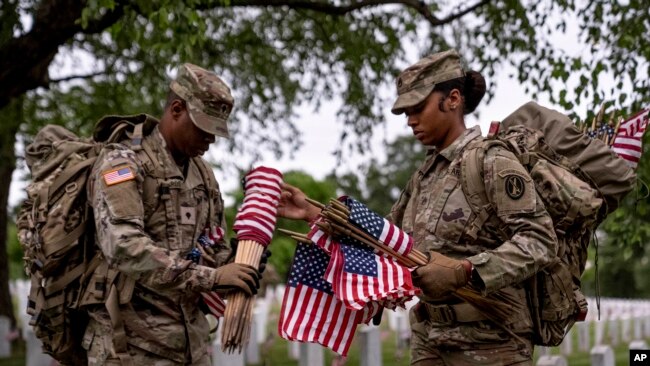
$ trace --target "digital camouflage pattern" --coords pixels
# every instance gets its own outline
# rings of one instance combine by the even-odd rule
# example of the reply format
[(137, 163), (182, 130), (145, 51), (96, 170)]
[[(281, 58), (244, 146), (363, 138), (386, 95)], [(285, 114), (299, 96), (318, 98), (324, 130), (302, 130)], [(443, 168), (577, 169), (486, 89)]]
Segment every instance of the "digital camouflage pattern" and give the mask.
[(186, 63), (179, 67), (177, 78), (171, 82), (170, 87), (177, 95), (186, 101), (190, 117), (194, 124), (200, 129), (210, 134), (216, 135), (224, 137), (229, 137), (229, 133), (227, 125), (227, 120), (233, 108), (234, 100), (226, 83), (213, 73), (198, 66), (188, 63)]
[(396, 115), (402, 114), (406, 108), (413, 107), (423, 102), (433, 90), (436, 84), (465, 76), (461, 63), (460, 57), (456, 50), (452, 49), (447, 51), (437, 53), (423, 58), (403, 71), (396, 80), (398, 97), (391, 110)]
[[(205, 358), (209, 330), (207, 320), (199, 308), (200, 292), (211, 291), (215, 280), (214, 268), (222, 264), (230, 251), (224, 242), (219, 243), (211, 261), (203, 261), (201, 265), (185, 259), (206, 227), (217, 225), (225, 227), (222, 198), (212, 172), (199, 157), (190, 160), (185, 177), (167, 150), (161, 134), (157, 127), (143, 140), (141, 149), (129, 149), (128, 143), (108, 145), (99, 156), (89, 182), (88, 196), (93, 207), (96, 226), (96, 241), (108, 263), (122, 274), (136, 281), (131, 301), (120, 308), (129, 345), (146, 352), (151, 361), (158, 359), (164, 359), (179, 363), (196, 362)], [(90, 308), (91, 322), (85, 335), (90, 365), (101, 365), (110, 361), (112, 344), (105, 344), (110, 321), (106, 308), (101, 304), (105, 295), (101, 284), (94, 286), (91, 282), (90, 289), (99, 288), (83, 300), (91, 303), (95, 301), (98, 305)], [(108, 186), (104, 180), (105, 173), (127, 166), (135, 174), (135, 178)], [(209, 213), (209, 200), (214, 204), (214, 216)], [(209, 177), (204, 177), (205, 172), (209, 172)]]
[[(498, 290), (509, 294), (521, 312), (504, 325), (515, 333), (527, 336), (532, 330), (532, 323), (522, 282), (555, 259), (557, 243), (552, 221), (537, 193), (531, 177), (515, 156), (507, 149), (496, 147), (489, 150), (485, 159), (485, 189), (490, 201), (496, 209), (495, 213), (502, 225), (489, 220), (476, 232), (476, 240), (469, 234), (475, 215), (463, 191), (460, 160), (467, 145), (483, 139), (478, 126), (465, 131), (461, 136), (443, 151), (430, 150), (424, 164), (412, 177), (397, 203), (393, 207), (388, 218), (412, 235), (418, 249), (424, 252), (432, 250), (456, 259), (465, 258), (472, 262), (482, 281), (482, 290), (485, 295)], [(443, 325), (429, 321), (424, 324), (426, 339), (412, 339), (413, 345), (425, 344), (431, 347), (456, 347), (460, 349), (479, 343), (497, 343), (509, 338), (501, 328), (488, 321)], [(439, 299), (422, 296), (423, 301), (441, 301)], [(514, 190), (513, 181), (518, 184)], [(503, 241), (504, 233), (508, 239)], [(412, 352), (419, 352), (413, 347)]]

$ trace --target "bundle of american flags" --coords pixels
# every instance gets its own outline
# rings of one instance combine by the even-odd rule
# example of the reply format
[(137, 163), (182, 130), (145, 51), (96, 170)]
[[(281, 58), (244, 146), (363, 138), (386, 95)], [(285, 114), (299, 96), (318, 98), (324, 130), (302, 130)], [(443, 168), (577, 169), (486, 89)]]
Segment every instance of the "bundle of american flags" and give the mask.
[[(341, 325), (333, 319), (322, 319), (322, 314), (347, 309), (348, 319), (345, 326), (345, 331), (353, 333), (359, 323), (368, 321), (377, 308), (384, 307), (391, 309), (401, 306), (420, 291), (412, 283), (411, 268), (428, 263), (424, 254), (414, 249), (412, 238), (397, 227), (352, 198), (344, 196), (326, 206), (307, 199), (322, 208), (321, 217), (313, 223), (308, 235), (281, 230), (301, 242), (310, 242), (317, 244), (309, 250), (299, 246), (291, 271), (288, 289), (285, 294), (279, 328), (280, 335), (286, 339), (307, 342), (317, 342), (345, 355), (353, 336), (343, 336), (334, 343), (326, 335), (334, 329), (339, 329)], [(511, 315), (510, 308), (501, 303), (501, 299), (485, 298), (467, 289), (461, 289), (456, 294), (467, 301), (482, 308), (494, 309), (500, 318), (494, 320), (505, 319)], [(309, 256), (308, 266), (299, 261), (300, 256)], [(312, 331), (305, 331), (312, 326), (317, 327)]]
[(636, 168), (642, 153), (642, 139), (648, 124), (648, 119), (650, 110), (646, 109), (632, 116), (620, 124), (617, 135), (613, 140), (612, 147), (615, 152), (624, 159), (625, 159), (628, 164), (634, 168)]
[(582, 131), (592, 138), (601, 140), (610, 146), (616, 154), (626, 161), (632, 168), (636, 168), (640, 159), (642, 152), (642, 142), (643, 136), (647, 127), (650, 110), (646, 108), (626, 119), (620, 118), (615, 124), (613, 114), (608, 121), (603, 122), (604, 106), (593, 120), (590, 128), (588, 128), (586, 123), (582, 125)]
[[(279, 171), (266, 167), (259, 167), (250, 171), (243, 179), (245, 193), (244, 200), (235, 218), (233, 228), (237, 234), (238, 244), (234, 263), (243, 263), (257, 268), (266, 246), (270, 245), (277, 218), (277, 209), (281, 193), (282, 175)], [(237, 292), (229, 296), (224, 316), (222, 339), (222, 349), (229, 352), (240, 351), (250, 337), (250, 329), (253, 307), (253, 298), (248, 297), (242, 292)]]
[(288, 285), (284, 295), (278, 330), (280, 335), (287, 340), (305, 342), (315, 342), (327, 347), (340, 354), (346, 356), (358, 324), (369, 322), (379, 309), (378, 304), (372, 302), (358, 310), (349, 308), (335, 296), (332, 284), (325, 279), (330, 256), (322, 249), (314, 245), (298, 243), (293, 263), (289, 274)]

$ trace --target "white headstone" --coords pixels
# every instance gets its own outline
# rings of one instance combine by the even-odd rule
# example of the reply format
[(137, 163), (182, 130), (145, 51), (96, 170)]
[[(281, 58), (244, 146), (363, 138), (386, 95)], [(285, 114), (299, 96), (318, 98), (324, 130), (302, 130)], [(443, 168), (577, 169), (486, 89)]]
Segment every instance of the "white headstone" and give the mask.
[(568, 366), (568, 364), (566, 358), (562, 356), (556, 355), (550, 356), (552, 355), (542, 355), (538, 360), (536, 366)]
[(379, 327), (375, 326), (361, 326), (359, 329), (358, 337), (360, 344), (360, 366), (382, 366), (382, 361), (381, 348), (380, 331)]
[(8, 339), (9, 334), (11, 330), (11, 322), (8, 316), (0, 316), (0, 358), (7, 358), (11, 356), (11, 343)]
[(324, 366), (324, 357), (323, 348), (321, 345), (313, 343), (300, 343), (300, 354), (298, 366)]
[(628, 342), (632, 339), (631, 326), (631, 318), (628, 316), (626, 316), (621, 319), (621, 340), (624, 342)]
[(603, 344), (604, 332), (605, 321), (600, 320), (602, 321), (596, 321), (595, 324), (595, 338), (594, 343), (595, 345), (599, 345)]
[(643, 340), (635, 340), (630, 343), (629, 349), (632, 350), (650, 350), (647, 343)]
[(615, 366), (615, 362), (614, 353), (611, 347), (604, 345), (600, 345), (593, 348), (590, 354), (591, 366)]
[(620, 340), (619, 324), (619, 320), (617, 319), (612, 319), (608, 321), (608, 336), (609, 344), (614, 347), (618, 345)]
[(298, 360), (300, 356), (300, 343), (298, 342), (289, 341), (288, 344), (288, 353), (289, 359), (294, 360)]
[(245, 366), (244, 358), (244, 354), (238, 352), (230, 353), (226, 353), (221, 351), (221, 345), (218, 343), (213, 343), (212, 358), (212, 366)]
[(560, 345), (560, 350), (561, 354), (565, 355), (569, 355), (572, 354), (573, 350), (573, 333), (575, 328), (572, 328), (565, 336), (561, 344)]
[(590, 328), (591, 322), (583, 321), (585, 322), (578, 322), (576, 325), (576, 329), (578, 337), (578, 350), (584, 352), (588, 352), (590, 349)]
[(251, 327), (251, 332), (249, 340), (245, 347), (244, 352), (244, 359), (246, 364), (257, 364), (261, 362), (260, 349), (260, 342), (258, 342), (258, 336), (259, 328), (256, 324), (261, 320), (258, 312), (254, 310), (253, 317)]
[(46, 366), (50, 365), (55, 364), (54, 360), (47, 354), (43, 353), (42, 348), (42, 344), (40, 340), (36, 337), (33, 331), (27, 332), (26, 345), (26, 359), (25, 366)]
[(639, 317), (638, 317), (634, 319), (633, 324), (633, 339), (635, 340), (639, 340), (644, 338), (643, 331), (643, 318)]
[(253, 315), (254, 319), (253, 326), (257, 327), (256, 331), (257, 335), (257, 342), (261, 344), (266, 340), (266, 330), (271, 307), (271, 302), (266, 299), (258, 299), (256, 302)]

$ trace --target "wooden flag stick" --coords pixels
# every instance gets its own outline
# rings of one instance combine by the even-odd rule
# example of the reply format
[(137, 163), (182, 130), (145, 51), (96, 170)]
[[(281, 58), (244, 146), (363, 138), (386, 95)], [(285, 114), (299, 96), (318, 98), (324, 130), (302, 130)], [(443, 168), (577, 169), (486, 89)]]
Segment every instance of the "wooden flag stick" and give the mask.
[(621, 124), (624, 119), (622, 115), (621, 117), (619, 117), (615, 127), (614, 132), (612, 136), (612, 138), (609, 142), (609, 146), (612, 146), (617, 135)]
[(306, 201), (316, 207), (321, 208), (319, 209), (324, 209), (326, 206), (323, 204), (315, 200), (308, 197), (306, 197)]
[(277, 229), (277, 230), (286, 235), (299, 242), (306, 243), (311, 243), (311, 239), (307, 236), (303, 234), (283, 229)]

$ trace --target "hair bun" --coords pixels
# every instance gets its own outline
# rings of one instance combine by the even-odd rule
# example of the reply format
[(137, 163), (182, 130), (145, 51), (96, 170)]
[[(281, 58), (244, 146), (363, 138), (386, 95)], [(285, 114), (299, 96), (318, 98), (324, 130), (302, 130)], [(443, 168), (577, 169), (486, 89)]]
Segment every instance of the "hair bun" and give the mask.
[(485, 94), (486, 90), (486, 83), (484, 77), (477, 71), (470, 70), (465, 72), (465, 114), (468, 114), (474, 111)]

